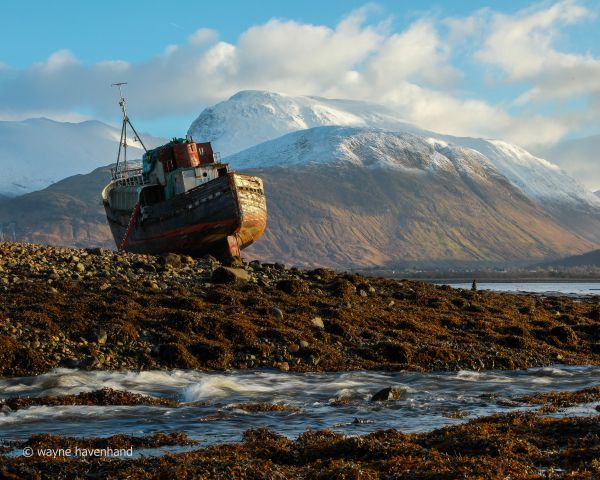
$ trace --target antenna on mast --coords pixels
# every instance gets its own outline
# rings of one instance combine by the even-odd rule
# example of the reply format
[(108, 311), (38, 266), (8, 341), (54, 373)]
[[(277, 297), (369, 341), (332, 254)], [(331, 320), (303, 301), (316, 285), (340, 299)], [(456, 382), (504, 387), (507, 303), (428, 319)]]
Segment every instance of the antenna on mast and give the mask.
[(121, 134), (117, 159), (117, 169), (119, 165), (121, 154), (121, 148), (123, 148), (123, 162), (124, 166), (123, 169), (125, 170), (127, 166), (127, 126), (128, 124), (134, 133), (134, 139), (140, 142), (145, 152), (148, 152), (140, 137), (127, 116), (126, 105), (126, 101), (121, 88), (128, 83), (126, 82), (111, 83), (111, 86), (116, 86), (119, 91), (119, 105), (121, 108), (123, 115)]

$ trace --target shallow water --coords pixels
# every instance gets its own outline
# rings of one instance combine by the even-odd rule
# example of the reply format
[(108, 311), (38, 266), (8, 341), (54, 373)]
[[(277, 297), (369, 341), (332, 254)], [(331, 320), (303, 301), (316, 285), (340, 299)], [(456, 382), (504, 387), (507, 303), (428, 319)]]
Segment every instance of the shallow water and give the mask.
[[(542, 294), (553, 295), (563, 294), (570, 295), (600, 295), (600, 282), (481, 282), (477, 282), (477, 290), (489, 290), (503, 292), (538, 293)], [(449, 283), (449, 285), (455, 288), (471, 289), (472, 283)]]
[[(327, 428), (347, 434), (360, 434), (383, 428), (394, 428), (407, 432), (426, 431), (489, 414), (537, 407), (501, 405), (499, 401), (531, 393), (554, 391), (572, 391), (600, 384), (600, 367), (571, 367), (557, 366), (531, 370), (440, 373), (389, 372), (360, 372), (309, 374), (282, 373), (269, 371), (252, 372), (206, 373), (195, 371), (108, 372), (61, 369), (40, 376), (0, 379), (0, 397), (58, 395), (91, 391), (106, 387), (178, 400), (186, 403), (178, 408), (147, 406), (37, 406), (15, 411), (0, 411), (0, 437), (4, 440), (23, 440), (35, 433), (49, 433), (73, 436), (108, 436), (118, 433), (142, 435), (158, 432), (183, 431), (203, 444), (239, 441), (248, 428), (267, 427), (292, 438), (306, 430)], [(261, 413), (248, 413), (234, 407), (237, 403), (283, 403), (299, 408), (297, 412), (284, 411)], [(406, 389), (406, 396), (398, 402), (371, 402), (370, 397), (380, 389), (388, 386)], [(590, 415), (597, 413), (591, 404), (567, 410), (564, 414)], [(336, 406), (330, 402), (348, 398), (348, 404)]]

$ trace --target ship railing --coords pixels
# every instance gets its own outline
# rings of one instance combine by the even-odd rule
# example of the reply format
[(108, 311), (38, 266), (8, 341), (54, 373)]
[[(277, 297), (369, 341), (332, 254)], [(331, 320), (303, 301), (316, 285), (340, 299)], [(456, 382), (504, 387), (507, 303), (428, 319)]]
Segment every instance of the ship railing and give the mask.
[(144, 177), (143, 172), (143, 168), (138, 164), (134, 164), (134, 166), (126, 165), (128, 166), (120, 166), (111, 168), (111, 175), (113, 180), (122, 186), (134, 186), (143, 185), (149, 183)]

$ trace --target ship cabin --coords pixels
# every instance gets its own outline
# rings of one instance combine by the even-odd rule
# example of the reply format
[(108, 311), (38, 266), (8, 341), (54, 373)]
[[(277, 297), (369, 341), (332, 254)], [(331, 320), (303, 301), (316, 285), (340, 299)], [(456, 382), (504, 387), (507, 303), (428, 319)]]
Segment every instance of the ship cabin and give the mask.
[(228, 165), (220, 162), (219, 154), (214, 152), (210, 143), (195, 143), (189, 135), (186, 139), (176, 138), (166, 144), (146, 152), (143, 156), (141, 167), (127, 164), (113, 168), (112, 173), (113, 182), (106, 187), (103, 192), (103, 200), (109, 204), (112, 209), (131, 212), (139, 202), (142, 207), (152, 205), (172, 198), (220, 177), (228, 175), (229, 170)]
[(210, 143), (195, 143), (189, 135), (186, 139), (175, 138), (167, 144), (144, 153), (142, 171), (145, 187), (142, 191), (140, 200), (146, 205), (169, 199), (176, 195), (184, 193), (219, 177), (227, 175), (229, 166), (220, 162), (219, 155), (214, 152)]

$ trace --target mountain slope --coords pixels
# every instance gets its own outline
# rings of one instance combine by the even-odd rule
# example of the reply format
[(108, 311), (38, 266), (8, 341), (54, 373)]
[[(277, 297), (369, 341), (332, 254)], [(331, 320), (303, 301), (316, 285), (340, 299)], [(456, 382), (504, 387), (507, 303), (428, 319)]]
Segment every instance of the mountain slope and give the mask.
[(110, 167), (101, 167), (86, 175), (75, 175), (53, 184), (43, 190), (30, 193), (0, 203), (0, 226), (14, 228), (17, 239), (35, 243), (82, 247), (95, 246), (114, 248), (114, 243), (106, 219), (100, 195), (102, 189), (110, 180)]
[[(334, 266), (340, 268), (377, 265), (429, 265), (516, 264), (581, 253), (600, 247), (600, 201), (555, 166), (505, 142), (452, 137), (426, 132), (404, 122), (384, 107), (365, 103), (307, 97), (289, 97), (262, 92), (243, 92), (203, 113), (190, 129), (198, 140), (214, 140), (215, 147), (253, 145), (226, 158), (234, 168), (259, 174), (265, 181), (269, 217), (266, 233), (245, 255), (295, 264)], [(77, 246), (101, 245), (115, 248), (100, 203), (100, 191), (108, 180), (108, 168), (60, 181), (43, 190), (0, 203), (0, 224), (14, 226), (17, 236), (25, 240)], [(277, 137), (252, 146), (266, 136)]]
[(320, 127), (289, 134), (228, 157), (231, 163), (263, 177), (268, 198), (269, 220), (266, 235), (249, 250), (263, 258), (274, 258), (294, 263), (317, 263), (337, 266), (415, 263), (448, 264), (455, 262), (515, 262), (555, 255), (573, 249), (582, 252), (594, 243), (568, 231), (504, 177), (487, 158), (474, 150), (406, 133), (396, 133), (365, 128)]
[[(19, 195), (41, 189), (68, 176), (90, 172), (91, 170), (115, 161), (120, 137), (120, 130), (98, 121), (89, 121), (78, 123), (58, 122), (43, 118), (38, 118), (17, 122), (0, 122), (0, 165), (3, 174), (0, 178), (0, 194), (11, 196)], [(139, 158), (142, 152), (141, 144), (130, 141), (129, 158)], [(163, 140), (144, 136), (143, 140), (148, 148), (160, 144)]]
[(449, 136), (423, 130), (404, 121), (392, 110), (383, 106), (364, 102), (345, 100), (334, 100), (317, 97), (292, 96), (262, 91), (242, 91), (223, 102), (204, 110), (192, 124), (188, 132), (198, 139), (204, 139), (214, 142), (215, 148), (225, 156), (291, 132), (321, 126), (335, 125), (342, 126), (379, 128), (390, 131), (413, 133), (423, 137), (475, 149), (487, 157), (503, 175), (524, 192), (543, 203), (549, 202), (561, 205), (584, 205), (600, 210), (600, 201), (566, 173), (555, 165), (534, 156), (520, 147), (501, 141)]
[[(424, 265), (441, 266), (489, 263), (516, 263), (584, 252), (600, 246), (568, 231), (503, 176), (489, 160), (474, 150), (406, 133), (402, 134), (373, 129), (331, 126), (295, 132), (229, 157), (242, 170), (260, 175), (265, 182), (268, 210), (268, 227), (262, 238), (245, 252), (245, 256), (295, 264), (331, 266), (341, 268), (378, 265)], [(86, 175), (73, 176), (42, 190), (0, 204), (0, 224), (13, 223), (18, 237), (29, 241), (65, 245), (114, 247), (100, 201), (100, 191), (110, 177), (107, 166)], [(286, 167), (280, 166), (282, 157), (286, 159)]]

